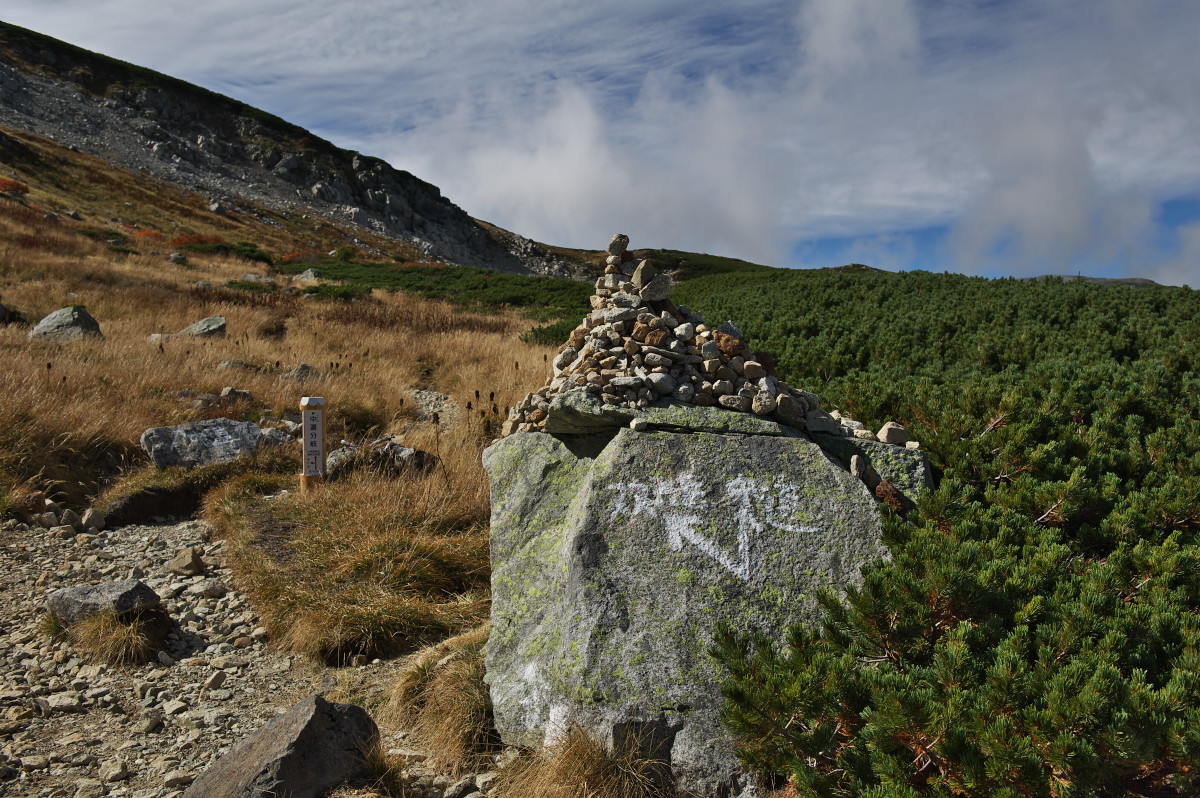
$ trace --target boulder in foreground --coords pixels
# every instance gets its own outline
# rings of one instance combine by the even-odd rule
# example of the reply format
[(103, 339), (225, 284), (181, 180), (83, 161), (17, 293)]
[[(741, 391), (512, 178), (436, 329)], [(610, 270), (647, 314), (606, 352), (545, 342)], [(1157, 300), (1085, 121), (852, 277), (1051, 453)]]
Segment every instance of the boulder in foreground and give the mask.
[[(801, 433), (765, 419), (713, 409), (676, 407), (651, 414), (666, 429), (637, 431), (627, 426), (590, 435), (514, 434), (495, 443), (483, 456), (492, 484), (491, 540), (493, 603), (486, 669), (498, 728), (506, 744), (535, 745), (550, 742), (576, 723), (603, 739), (635, 733), (651, 740), (670, 765), (679, 787), (700, 796), (738, 794), (750, 784), (733, 754), (732, 741), (719, 722), (721, 676), (708, 653), (716, 623), (726, 621), (741, 633), (760, 632), (777, 639), (794, 621), (817, 621), (816, 591), (861, 583), (861, 566), (886, 557), (879, 505), (862, 484)], [(736, 421), (736, 430), (708, 431)]]
[(365, 710), (352, 704), (331, 703), (315, 695), (305, 699), (269, 722), (205, 770), (186, 790), (183, 798), (320, 798), (347, 780), (366, 774), (365, 753), (378, 738), (378, 728)]

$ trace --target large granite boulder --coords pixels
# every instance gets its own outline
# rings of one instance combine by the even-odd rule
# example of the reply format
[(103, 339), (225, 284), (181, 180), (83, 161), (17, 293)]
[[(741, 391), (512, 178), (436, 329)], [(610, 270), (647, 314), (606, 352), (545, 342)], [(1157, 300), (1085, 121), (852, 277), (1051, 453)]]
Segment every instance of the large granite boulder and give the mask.
[(104, 338), (98, 323), (81, 304), (62, 308), (41, 319), (28, 335), (29, 340), (47, 343), (65, 343), (77, 341), (92, 337)]
[(173, 427), (158, 427), (147, 429), (142, 435), (139, 443), (158, 469), (173, 466), (194, 467), (231, 461), (243, 456), (251, 456), (256, 453), (262, 441), (263, 432), (259, 426), (252, 422), (220, 418), (187, 423)]
[(492, 488), (491, 546), (493, 601), (486, 670), (499, 731), (507, 744), (530, 745), (551, 742), (574, 722), (605, 739), (631, 733), (649, 735), (670, 763), (680, 787), (699, 796), (736, 794), (750, 787), (733, 754), (731, 741), (719, 723), (721, 674), (708, 653), (715, 624), (725, 620), (742, 632), (763, 632), (778, 639), (790, 623), (817, 621), (816, 591), (861, 583), (860, 567), (885, 557), (880, 507), (864, 485), (804, 434), (770, 420), (714, 408), (665, 406), (636, 412), (601, 407), (580, 392), (569, 392), (556, 399), (545, 427), (560, 434), (520, 433), (501, 439), (483, 453)]
[(366, 775), (365, 753), (378, 738), (378, 728), (365, 709), (351, 704), (330, 703), (319, 696), (311, 696), (267, 723), (255, 734), (228, 752), (201, 774), (186, 790), (183, 798), (274, 798), (279, 795), (294, 798), (321, 798), (348, 779)]

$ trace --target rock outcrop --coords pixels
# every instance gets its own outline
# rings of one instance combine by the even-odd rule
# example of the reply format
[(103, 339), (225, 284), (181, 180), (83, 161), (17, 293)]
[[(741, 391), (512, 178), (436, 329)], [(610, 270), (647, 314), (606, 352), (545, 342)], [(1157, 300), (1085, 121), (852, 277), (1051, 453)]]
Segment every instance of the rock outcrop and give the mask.
[(47, 343), (67, 343), (86, 339), (90, 337), (104, 338), (98, 323), (88, 312), (84, 306), (74, 305), (62, 308), (46, 316), (38, 322), (28, 335), (29, 340)]
[(506, 743), (528, 745), (549, 741), (575, 722), (603, 737), (631, 728), (652, 736), (683, 787), (706, 796), (742, 782), (729, 740), (719, 725), (720, 675), (707, 653), (715, 625), (724, 620), (740, 630), (778, 636), (791, 622), (815, 620), (816, 591), (860, 582), (859, 567), (884, 556), (878, 505), (865, 488), (801, 434), (764, 420), (760, 432), (713, 432), (680, 428), (691, 408), (673, 421), (676, 431), (619, 429), (610, 441), (605, 435), (518, 434), (502, 439), (484, 453), (493, 491), (491, 546), (493, 607), (487, 669), (497, 725)]
[(771, 357), (750, 351), (733, 323), (711, 331), (699, 317), (671, 304), (665, 279), (644, 262), (631, 267), (623, 235), (610, 244), (609, 270), (593, 301), (594, 310), (559, 356), (550, 385), (516, 408), (501, 438), (483, 453), (491, 484), (492, 619), (486, 669), (498, 730), (508, 745), (548, 744), (575, 723), (604, 739), (636, 733), (668, 763), (680, 788), (697, 796), (752, 794), (755, 786), (740, 768), (719, 719), (721, 675), (708, 653), (718, 623), (778, 640), (793, 622), (817, 622), (817, 592), (859, 584), (862, 567), (888, 556), (882, 540), (882, 501), (895, 507), (903, 493), (876, 498), (876, 486), (897, 484), (914, 495), (930, 484), (928, 464), (919, 449), (884, 443), (851, 419), (821, 410), (816, 394), (793, 389), (774, 376)]

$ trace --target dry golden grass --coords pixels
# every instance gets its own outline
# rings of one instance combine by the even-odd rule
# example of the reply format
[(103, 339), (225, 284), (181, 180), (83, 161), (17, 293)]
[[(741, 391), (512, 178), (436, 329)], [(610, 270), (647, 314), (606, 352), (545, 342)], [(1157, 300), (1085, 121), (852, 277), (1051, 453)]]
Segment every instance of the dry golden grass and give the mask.
[[(115, 253), (102, 243), (72, 233), (61, 236), (71, 247), (23, 249), (9, 243), (24, 236), (57, 240), (48, 223), (9, 202), (0, 202), (0, 297), (8, 308), (21, 312), (31, 323), (67, 304), (83, 304), (99, 322), (105, 338), (58, 346), (29, 343), (25, 324), (0, 326), (0, 380), (10, 421), (0, 433), (0, 493), (36, 476), (71, 504), (100, 488), (93, 476), (111, 476), (141, 456), (136, 442), (144, 428), (216, 415), (249, 415), (264, 407), (275, 413), (296, 412), (301, 394), (324, 395), (330, 408), (327, 432), (330, 441), (382, 431), (398, 431), (416, 415), (410, 391), (424, 386), (455, 394), (462, 407), (476, 392), (494, 393), (498, 413), (532, 387), (540, 370), (496, 374), (494, 364), (524, 361), (527, 370), (541, 362), (543, 350), (521, 344), (515, 335), (529, 325), (514, 318), (466, 314), (444, 303), (384, 294), (351, 303), (312, 300), (293, 295), (193, 289), (199, 278), (218, 284), (250, 270), (248, 262), (228, 257), (198, 258), (186, 270), (165, 263), (161, 256)], [(197, 412), (171, 394), (182, 389), (215, 393), (228, 384), (254, 392), (254, 405)], [(228, 320), (226, 339), (174, 339), (159, 347), (146, 342), (152, 332), (174, 332), (201, 318), (220, 314)], [(284, 371), (305, 362), (323, 372), (321, 381), (298, 384), (284, 378)], [(254, 371), (217, 370), (223, 359), (248, 363)]]
[(359, 652), (388, 655), (411, 650), (477, 623), (487, 615), (489, 579), (486, 520), (486, 485), (480, 480), (464, 427), (443, 445), (444, 469), (427, 475), (390, 478), (362, 472), (304, 495), (295, 491), (269, 500), (261, 498), (295, 479), (254, 475), (235, 479), (210, 495), (204, 514), (230, 542), (230, 555), (236, 577), (253, 598), (279, 645), (316, 659), (337, 662)]
[(483, 681), (485, 653), (489, 627), (484, 625), (430, 647), (413, 656), (393, 686), (387, 713), (388, 719), (411, 732), (410, 741), (422, 750), (429, 752), (431, 765), (456, 774), (486, 769), (499, 746), (499, 738), (495, 729), (489, 692)]
[(567, 730), (557, 744), (537, 752), (526, 752), (502, 771), (496, 786), (491, 794), (506, 798), (671, 798), (676, 795), (671, 783), (668, 765), (660, 761), (646, 756), (638, 739), (612, 748), (593, 737), (577, 724)]
[[(280, 473), (288, 455), (214, 475), (227, 485), (209, 499), (209, 515), (230, 540), (236, 575), (283, 646), (328, 661), (359, 652), (405, 652), (479, 624), (488, 615), (488, 484), (479, 459), (510, 405), (544, 381), (546, 348), (522, 344), (517, 336), (532, 324), (514, 315), (465, 313), (446, 303), (381, 292), (348, 302), (312, 299), (278, 290), (268, 293), (194, 287), (201, 280), (216, 285), (266, 267), (237, 258), (190, 253), (188, 265), (169, 264), (161, 240), (137, 231), (204, 234), (254, 242), (275, 255), (337, 240), (340, 233), (325, 222), (281, 219), (279, 227), (257, 223), (248, 213), (222, 217), (207, 213), (201, 200), (23, 134), (38, 162), (13, 166), (32, 190), (23, 202), (0, 199), (0, 300), (26, 321), (0, 326), (0, 390), (6, 398), (6, 424), (0, 426), (0, 514), (32, 503), (39, 491), (76, 508), (91, 501), (124, 475), (135, 475), (130, 484), (176, 479), (168, 473), (149, 474), (138, 441), (145, 428), (218, 416), (254, 419), (297, 412), (301, 395), (324, 396), (328, 449), (342, 438), (357, 440), (390, 432), (441, 457), (441, 466), (428, 476), (395, 478), (362, 472), (302, 497), (295, 473)], [(105, 337), (61, 346), (27, 341), (30, 324), (68, 304), (83, 304), (98, 321)], [(228, 335), (220, 339), (170, 339), (160, 346), (148, 343), (150, 333), (171, 333), (212, 314), (226, 316)], [(253, 392), (253, 402), (202, 410), (178, 398), (176, 392), (217, 393), (226, 385)], [(413, 391), (420, 388), (448, 393), (455, 407), (436, 427), (417, 409)], [(284, 375), (302, 362), (317, 368), (322, 377), (300, 384)], [(82, 210), (84, 222), (44, 219), (46, 210)], [(110, 234), (124, 234), (131, 252), (117, 251), (103, 240)], [(248, 369), (219, 369), (226, 359), (249, 365)], [(186, 477), (209, 489), (207, 473)], [(282, 490), (293, 491), (282, 498), (262, 498)]]
[(147, 610), (127, 616), (119, 616), (110, 612), (97, 613), (67, 628), (65, 633), (75, 648), (92, 661), (117, 666), (140, 664), (149, 660), (153, 654), (161, 648), (165, 637), (171, 626), (170, 618), (162, 610)]

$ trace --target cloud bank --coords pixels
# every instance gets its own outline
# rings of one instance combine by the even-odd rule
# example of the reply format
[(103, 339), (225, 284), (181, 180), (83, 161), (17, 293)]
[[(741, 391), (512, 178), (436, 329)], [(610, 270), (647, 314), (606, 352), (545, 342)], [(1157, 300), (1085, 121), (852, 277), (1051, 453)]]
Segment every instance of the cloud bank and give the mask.
[(706, 251), (781, 265), (824, 266), (839, 254), (889, 268), (934, 268), (985, 274), (1096, 273), (1200, 284), (1200, 238), (1194, 218), (1163, 227), (1163, 202), (1200, 197), (1200, 96), (1192, 84), (1200, 69), (1200, 6), (1187, 0), (1080, 0), (941, 3), (912, 0), (749, 0), (732, 8), (674, 0), (620, 0), (588, 5), (543, 0), (376, 2), (346, 0), (333, 8), (310, 0), (186, 3), (175, 0), (8, 0), (5, 20), (187, 79), (265, 108), (345, 146), (376, 154), (431, 181), (472, 214), (542, 241), (595, 248), (620, 229), (640, 244)]

